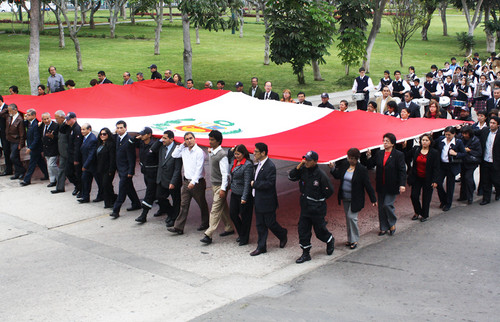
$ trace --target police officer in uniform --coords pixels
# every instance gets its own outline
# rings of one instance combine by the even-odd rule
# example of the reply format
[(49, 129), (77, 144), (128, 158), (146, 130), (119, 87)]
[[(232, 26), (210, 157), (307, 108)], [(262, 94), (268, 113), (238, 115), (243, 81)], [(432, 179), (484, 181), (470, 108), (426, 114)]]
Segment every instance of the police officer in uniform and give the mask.
[(152, 137), (152, 129), (149, 127), (145, 127), (135, 138), (134, 143), (139, 146), (139, 158), (142, 175), (143, 174), (146, 187), (145, 197), (144, 198), (141, 205), (143, 210), (141, 215), (134, 220), (140, 223), (145, 223), (149, 211), (153, 206), (153, 204), (156, 199), (156, 179), (158, 167), (158, 151), (162, 144), (156, 138)]
[(299, 181), (299, 186), (301, 195), (300, 200), (301, 211), (298, 226), (299, 240), (303, 253), (295, 262), (300, 263), (311, 260), (310, 252), (311, 246), (312, 227), (313, 227), (317, 238), (327, 244), (326, 251), (329, 256), (334, 252), (334, 236), (328, 231), (324, 217), (326, 216), (327, 208), (326, 200), (333, 194), (334, 190), (331, 182), (323, 170), (320, 169), (317, 164), (318, 160), (318, 154), (313, 151), (309, 151), (298, 165), (289, 172), (289, 180), (294, 181)]

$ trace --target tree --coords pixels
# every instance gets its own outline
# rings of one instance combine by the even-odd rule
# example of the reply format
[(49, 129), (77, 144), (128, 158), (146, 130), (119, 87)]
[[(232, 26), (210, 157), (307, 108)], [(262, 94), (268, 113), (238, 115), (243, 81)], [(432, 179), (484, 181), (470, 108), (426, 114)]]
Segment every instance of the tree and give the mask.
[(422, 4), (426, 13), (424, 17), (424, 24), (421, 31), (422, 40), (427, 42), (428, 38), (427, 36), (428, 30), (430, 26), (431, 20), (434, 13), (437, 8), (439, 1), (440, 0), (421, 0)]
[(37, 89), (40, 82), (39, 69), (40, 47), (39, 27), (41, 2), (40, 0), (31, 0), (31, 5), (30, 9), (31, 13), (30, 18), (30, 47), (27, 62), (30, 82), (31, 92), (32, 95), (37, 95)]
[(136, 11), (143, 12), (147, 12), (154, 20), (156, 24), (155, 33), (154, 51), (154, 55), (160, 55), (160, 41), (163, 22), (163, 16), (164, 0), (134, 0), (130, 2), (133, 3), (136, 8)]
[(484, 12), (484, 16), (485, 16), (483, 25), (486, 36), (486, 50), (491, 53), (495, 51), (496, 44), (500, 30), (500, 22), (496, 14), (496, 12), (500, 10), (500, 0), (488, 0), (483, 3)]
[[(464, 13), (468, 26), (468, 35), (473, 36), (475, 30), (481, 21), (482, 8), (483, 0), (460, 0), (459, 4), (455, 3), (460, 10), (461, 8)], [(470, 9), (474, 8), (474, 14), (471, 19), (470, 10)]]
[(118, 16), (121, 11), (122, 6), (128, 1), (126, 0), (107, 0), (107, 1), (109, 8), (109, 12), (110, 16), (109, 20), (110, 30), (110, 38), (115, 38), (116, 23), (118, 20)]
[(271, 53), (270, 57), (272, 61), (279, 65), (289, 62), (292, 66), (293, 72), (297, 77), (299, 84), (305, 84), (304, 70), (305, 64), (310, 64), (311, 60), (316, 60), (320, 63), (325, 63), (323, 56), (328, 54), (328, 48), (333, 42), (332, 36), (335, 30), (335, 19), (331, 14), (334, 8), (324, 1), (318, 2), (305, 0), (277, 1), (269, 0), (267, 6), (269, 21), (269, 26), (266, 31), (271, 37), (270, 44)]
[(71, 22), (68, 16), (68, 9), (65, 0), (57, 0), (53, 2), (61, 12), (63, 16), (67, 26), (70, 38), (74, 44), (77, 63), (77, 70), (82, 72), (83, 68), (82, 57), (79, 41), (77, 36), (83, 25), (83, 21), (78, 25), (78, 0), (72, 0), (71, 4), (72, 3), (74, 7), (73, 11), (74, 17), (73, 21)]
[(380, 29), (381, 25), (381, 21), (385, 7), (388, 1), (389, 0), (374, 0), (370, 2), (373, 13), (372, 27), (369, 34), (366, 44), (366, 54), (365, 58), (363, 62), (363, 66), (368, 73), (370, 69), (371, 54), (375, 41), (376, 37)]
[(448, 4), (448, 0), (441, 0), (439, 7), (440, 14), (443, 27), (443, 36), (448, 36), (447, 25), (446, 12)]
[(337, 5), (337, 14), (339, 17), (339, 34), (338, 38), (339, 42), (337, 46), (340, 52), (339, 55), (345, 67), (345, 74), (349, 75), (349, 67), (358, 63), (365, 56), (366, 50), (366, 37), (365, 32), (368, 24), (367, 19), (370, 14), (370, 9), (366, 1), (360, 0), (340, 0)]
[(425, 17), (426, 13), (421, 2), (413, 0), (400, 0), (391, 4), (391, 8), (394, 14), (390, 18), (390, 22), (394, 36), (395, 41), (400, 49), (400, 66), (403, 67), (403, 55), (406, 44), (416, 31), (419, 28), (423, 26), (425, 22)]
[(57, 24), (59, 33), (59, 47), (61, 48), (65, 48), (65, 41), (64, 28), (63, 23), (60, 16), (61, 15), (61, 11), (58, 6), (52, 7), (53, 6), (49, 6), (50, 10), (53, 12), (56, 19)]

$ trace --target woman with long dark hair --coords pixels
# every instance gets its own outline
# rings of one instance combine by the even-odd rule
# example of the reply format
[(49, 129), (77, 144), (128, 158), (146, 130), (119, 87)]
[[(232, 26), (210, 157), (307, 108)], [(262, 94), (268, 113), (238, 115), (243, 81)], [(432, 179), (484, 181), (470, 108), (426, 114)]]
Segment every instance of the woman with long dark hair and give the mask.
[(102, 197), (104, 201), (104, 208), (112, 208), (116, 197), (112, 184), (116, 169), (116, 151), (115, 153), (116, 148), (112, 133), (107, 127), (100, 130), (98, 138), (98, 144), (96, 156), (97, 156), (97, 180), (99, 180), (102, 191), (99, 191), (98, 195)]

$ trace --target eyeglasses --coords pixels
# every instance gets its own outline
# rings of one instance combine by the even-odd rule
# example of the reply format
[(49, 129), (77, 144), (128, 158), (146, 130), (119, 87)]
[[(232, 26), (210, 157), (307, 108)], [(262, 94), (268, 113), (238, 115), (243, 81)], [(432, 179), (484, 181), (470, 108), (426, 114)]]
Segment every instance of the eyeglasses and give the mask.
[(99, 136), (107, 136), (108, 134), (104, 132), (99, 134), (101, 135)]

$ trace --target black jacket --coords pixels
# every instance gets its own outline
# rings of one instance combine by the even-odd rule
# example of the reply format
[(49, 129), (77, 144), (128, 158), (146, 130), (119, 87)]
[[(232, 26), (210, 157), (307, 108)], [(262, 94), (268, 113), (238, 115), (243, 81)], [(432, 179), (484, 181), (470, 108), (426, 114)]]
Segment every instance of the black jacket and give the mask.
[(482, 160), (483, 152), (482, 146), (479, 137), (474, 136), (468, 140), (465, 140), (462, 138), (464, 144), (464, 148), (468, 148), (472, 151), (466, 153), (462, 166), (467, 169), (471, 169), (476, 168), (481, 161)]
[(327, 176), (317, 165), (312, 168), (306, 168), (304, 164), (299, 170), (295, 167), (290, 171), (288, 176), (289, 180), (294, 181), (299, 181), (299, 188), (301, 193), (303, 197), (308, 197), (316, 200), (325, 199), (329, 198), (334, 192), (334, 188), (331, 182)]
[[(417, 104), (413, 102), (410, 102), (409, 109), (410, 114), (409, 117), (412, 118), (420, 118), (421, 116), (420, 109), (420, 105)], [(400, 115), (402, 108), (406, 107), (406, 102), (403, 101), (398, 104), (398, 111)]]
[[(430, 148), (427, 157), (426, 167), (425, 172), (426, 170), (425, 184), (429, 186), (433, 183), (437, 183), (439, 174), (440, 162), (440, 156), (437, 150)], [(410, 156), (412, 161), (412, 165), (408, 175), (408, 184), (412, 186), (415, 182), (417, 177), (417, 158), (421, 151), (421, 146), (416, 146), (408, 152), (409, 156)]]
[(68, 137), (68, 162), (80, 162), (81, 160), (80, 148), (82, 143), (81, 127), (80, 126), (76, 121), (73, 126), (68, 129), (69, 132)]
[[(375, 192), (370, 182), (368, 172), (365, 166), (364, 166), (358, 162), (353, 173), (352, 181), (351, 206), (351, 212), (359, 212), (364, 208), (365, 200), (365, 189), (368, 194), (371, 202), (374, 203), (377, 201)], [(340, 179), (340, 184), (338, 194), (338, 199), (339, 205), (343, 197), (343, 185), (345, 173), (350, 166), (346, 159), (338, 162), (335, 168), (330, 171), (334, 178)]]
[(136, 149), (134, 144), (131, 140), (131, 138), (127, 132), (120, 142), (120, 138), (117, 134), (115, 137), (116, 145), (116, 167), (120, 177), (122, 177), (135, 174), (136, 154)]
[[(263, 213), (274, 212), (278, 207), (278, 201), (276, 189), (276, 168), (273, 162), (268, 158), (262, 166), (256, 176), (253, 186), (255, 190), (255, 211), (259, 213)], [(255, 169), (257, 170), (257, 166)]]
[[(463, 160), (466, 154), (463, 142), (458, 138), (455, 137), (455, 144), (450, 146), (450, 149), (453, 149), (456, 153), (457, 151), (457, 156), (454, 157), (457, 159), (461, 159)], [(441, 152), (445, 145), (443, 141), (445, 138), (445, 136), (440, 136), (435, 142), (435, 147), (438, 151), (439, 155), (440, 162), (441, 160)], [(452, 173), (456, 176), (461, 170), (461, 164), (459, 163), (450, 163)]]
[(158, 168), (156, 182), (157, 184), (161, 184), (163, 188), (169, 188), (170, 183), (174, 185), (175, 189), (180, 189), (182, 182), (181, 178), (182, 158), (173, 158), (172, 155), (173, 151), (177, 148), (177, 144), (173, 143), (174, 144), (169, 152), (170, 153), (166, 156), (167, 151), (167, 147), (160, 142), (160, 146), (157, 142), (153, 148), (154, 151), (158, 147)]
[[(499, 175), (500, 167), (500, 133), (497, 129), (497, 133), (493, 145), (493, 151), (492, 155), (493, 159), (493, 167), (497, 175)], [(480, 139), (483, 150), (483, 154), (482, 159), (482, 161), (484, 157), (484, 153), (486, 152), (485, 146), (486, 148), (486, 142), (491, 129), (487, 128), (486, 128), (481, 131)]]
[(102, 176), (107, 175), (114, 175), (116, 168), (116, 143), (110, 139), (97, 147), (96, 160), (97, 158), (97, 173)]
[[(278, 94), (275, 92), (271, 91), (269, 94), (269, 98), (267, 99), (271, 100), (275, 100), (279, 101), (279, 94)], [(262, 100), (264, 100), (266, 92), (265, 91), (261, 93), (258, 98)]]
[[(41, 125), (42, 140), (43, 152), (45, 157), (52, 157), (58, 155), (58, 144), (59, 126), (56, 122), (52, 121), (49, 125), (46, 131), (45, 130), (46, 124)], [(53, 138), (46, 135), (51, 133), (53, 134)], [(44, 131), (45, 131), (45, 135), (44, 136)]]
[(385, 165), (383, 163), (385, 150), (380, 150), (368, 160), (367, 164), (370, 166), (376, 166), (376, 191), (379, 193), (393, 194), (391, 195), (399, 194), (399, 186), (406, 186), (406, 167), (403, 153), (393, 148)]

